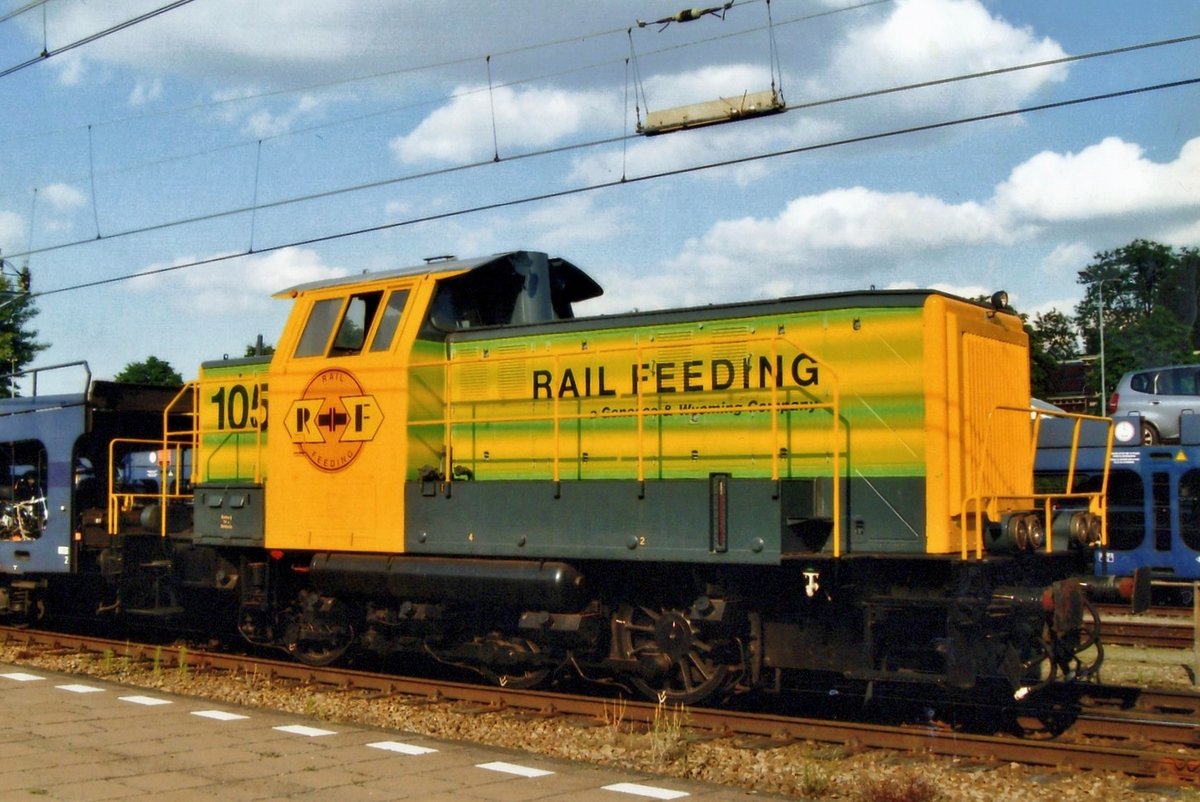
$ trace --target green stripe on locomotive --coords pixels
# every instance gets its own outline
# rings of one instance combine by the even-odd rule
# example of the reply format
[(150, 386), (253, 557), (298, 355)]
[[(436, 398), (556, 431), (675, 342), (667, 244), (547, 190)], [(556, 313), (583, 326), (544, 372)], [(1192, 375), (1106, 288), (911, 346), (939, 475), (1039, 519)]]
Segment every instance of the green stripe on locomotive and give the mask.
[(261, 482), (265, 473), (264, 451), (266, 443), (268, 405), (267, 400), (269, 357), (212, 361), (202, 364), (197, 385), (199, 432), (196, 467), (199, 482)]
[(834, 448), (834, 403), (838, 403), (840, 451), (853, 455), (854, 471), (864, 476), (921, 476), (924, 472), (924, 412), (922, 307), (840, 309), (555, 333), (534, 336), (451, 342), (449, 389), (454, 464), (465, 466), (477, 480), (664, 479), (703, 478), (716, 471), (741, 477), (780, 478), (829, 476)]

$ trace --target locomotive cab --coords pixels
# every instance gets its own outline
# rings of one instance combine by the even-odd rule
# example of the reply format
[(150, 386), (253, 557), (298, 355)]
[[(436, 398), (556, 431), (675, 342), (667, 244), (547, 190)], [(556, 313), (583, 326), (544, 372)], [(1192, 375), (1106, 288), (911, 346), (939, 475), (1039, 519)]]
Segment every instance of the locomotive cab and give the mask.
[(435, 415), (444, 403), (444, 389), (435, 369), (424, 366), (442, 358), (446, 338), (453, 332), (473, 328), (551, 322), (573, 318), (573, 304), (601, 293), (599, 286), (571, 263), (524, 251), (480, 259), (433, 262), (422, 269), (397, 271), (299, 286), (280, 294), (294, 304), (268, 372), (272, 409), (264, 454), (271, 467), (271, 487), (265, 502), (267, 527), (263, 542), (268, 548), (404, 552), (404, 486), (426, 465), (439, 466), (446, 460), (441, 438), (412, 437), (405, 423), (415, 416)]

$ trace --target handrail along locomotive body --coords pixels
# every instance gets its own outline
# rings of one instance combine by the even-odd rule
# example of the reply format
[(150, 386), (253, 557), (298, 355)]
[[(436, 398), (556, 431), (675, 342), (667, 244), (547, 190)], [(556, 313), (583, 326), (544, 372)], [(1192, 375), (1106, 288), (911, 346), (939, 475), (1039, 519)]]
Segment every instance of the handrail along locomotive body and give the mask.
[[(15, 464), (38, 463), (48, 511), (43, 532), (0, 543), (4, 612), (25, 619), (64, 605), (134, 619), (223, 621), (253, 644), (283, 650), (310, 664), (331, 663), (353, 647), (391, 656), (417, 652), (511, 685), (532, 685), (565, 668), (666, 701), (690, 703), (737, 690), (781, 687), (795, 677), (926, 683), (960, 690), (993, 683), (1017, 692), (1055, 673), (1087, 674), (1080, 651), (1092, 641), (1077, 573), (1087, 558), (1082, 544), (1045, 536), (1052, 500), (1034, 490), (1027, 337), (1015, 315), (932, 291), (870, 291), (583, 318), (572, 307), (602, 292), (591, 278), (563, 259), (521, 251), (304, 285), (281, 293), (293, 309), (272, 357), (208, 361), (178, 394), (88, 380), (84, 394), (0, 401), (0, 437)], [(134, 482), (117, 466), (149, 450), (161, 469), (157, 482)], [(1095, 531), (1105, 500), (1100, 490), (1075, 498), (1080, 531)]]

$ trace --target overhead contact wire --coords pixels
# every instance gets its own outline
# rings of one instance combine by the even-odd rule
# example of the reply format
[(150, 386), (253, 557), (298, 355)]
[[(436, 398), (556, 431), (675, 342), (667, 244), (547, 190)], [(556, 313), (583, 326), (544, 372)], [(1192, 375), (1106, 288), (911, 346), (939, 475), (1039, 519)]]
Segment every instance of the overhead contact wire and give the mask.
[[(789, 113), (821, 106), (888, 95), (911, 90), (950, 84), (963, 81), (1055, 65), (1063, 63), (1110, 56), (1151, 48), (1188, 43), (1200, 40), (1200, 33), (1165, 40), (1126, 46), (1083, 54), (932, 80), (790, 105), (782, 111)], [(411, 174), (279, 200), (258, 208), (267, 208), (311, 201), (333, 196), (481, 167), (497, 161), (493, 159), (486, 162), (475, 162)], [(242, 207), (128, 230), (107, 235), (106, 239), (143, 233), (210, 220), (247, 212), (250, 208)], [(505, 157), (510, 160), (538, 157), (609, 144), (620, 139), (627, 139), (632, 135), (626, 134), (622, 137), (611, 137)], [(77, 246), (93, 240), (76, 240), (47, 246), (37, 250), (30, 249), (27, 253), (33, 254)], [(636, 52), (632, 56), (636, 105), (640, 80)], [(640, 107), (637, 119), (640, 125)]]
[(193, 0), (176, 0), (174, 2), (128, 20), (53, 50), (48, 50), (46, 38), (45, 7), (43, 5), (43, 31), (44, 37), (43, 50), (38, 56), (16, 65), (0, 70), (0, 78), (4, 77), (37, 63), (93, 42), (193, 2)]
[[(966, 117), (850, 137), (743, 157), (739, 157), (589, 185), (485, 204), (342, 232), (283, 243), (258, 250), (258, 254), (311, 245), (471, 214), (513, 207), (529, 203), (562, 198), (615, 187), (815, 151), (949, 128), (956, 126), (1063, 108), (1151, 92), (1200, 84), (1200, 77), (1186, 79)], [(146, 271), (83, 282), (33, 294), (34, 298), (117, 283), (138, 278), (224, 262), (250, 255), (246, 253), (234, 253)]]

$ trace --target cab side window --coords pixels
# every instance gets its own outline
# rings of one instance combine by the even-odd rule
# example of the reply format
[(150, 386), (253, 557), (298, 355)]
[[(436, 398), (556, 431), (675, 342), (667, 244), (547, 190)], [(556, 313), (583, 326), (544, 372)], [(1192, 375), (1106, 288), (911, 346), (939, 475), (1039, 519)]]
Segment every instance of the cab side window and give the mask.
[(371, 343), (370, 352), (388, 351), (390, 347), (404, 310), (409, 294), (408, 290), (398, 290), (391, 293), (383, 309), (376, 332)]
[(382, 298), (382, 292), (375, 292), (354, 294), (350, 297), (336, 335), (329, 356), (355, 355), (361, 352)]
[(324, 355), (325, 349), (342, 304), (341, 298), (318, 300), (313, 306), (297, 347), (294, 356), (301, 357)]
[[(379, 311), (383, 297), (383, 291), (354, 293), (348, 298), (323, 299), (314, 303), (294, 355), (298, 357), (321, 356), (347, 356), (361, 353)], [(408, 291), (393, 294), (401, 297), (390, 300), (384, 311), (379, 331), (375, 336), (371, 350), (386, 350), (395, 331)]]

